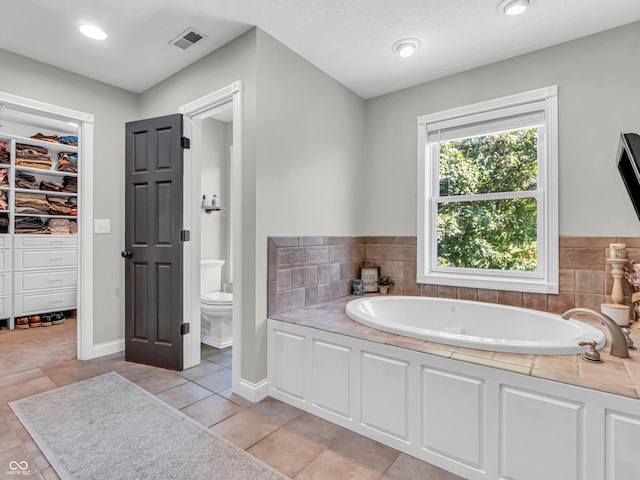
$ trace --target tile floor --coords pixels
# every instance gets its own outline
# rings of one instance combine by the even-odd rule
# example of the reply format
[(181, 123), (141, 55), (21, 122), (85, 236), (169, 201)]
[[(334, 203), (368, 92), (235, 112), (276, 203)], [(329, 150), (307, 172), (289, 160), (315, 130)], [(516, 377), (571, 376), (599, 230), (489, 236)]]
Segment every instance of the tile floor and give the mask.
[(125, 361), (122, 353), (89, 361), (78, 361), (75, 357), (75, 319), (70, 319), (62, 325), (21, 330), (0, 332), (0, 479), (7, 472), (10, 461), (28, 462), (31, 475), (26, 478), (57, 479), (56, 473), (6, 403), (111, 371), (115, 371), (207, 427), (211, 430), (289, 477), (302, 480), (315, 479), (453, 480), (459, 477), (426, 463), (269, 397), (254, 405), (231, 392), (231, 349), (221, 350), (202, 345), (202, 364), (182, 372), (175, 372)]

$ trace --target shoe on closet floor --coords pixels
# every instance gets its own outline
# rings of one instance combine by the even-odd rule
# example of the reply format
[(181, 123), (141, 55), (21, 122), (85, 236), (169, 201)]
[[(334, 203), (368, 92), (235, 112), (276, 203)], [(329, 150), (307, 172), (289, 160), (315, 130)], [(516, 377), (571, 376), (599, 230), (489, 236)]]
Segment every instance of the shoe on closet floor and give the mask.
[(41, 326), (44, 327), (48, 326), (52, 326), (52, 314), (50, 313), (46, 313), (42, 315), (41, 316)]
[(15, 328), (18, 329), (28, 329), (29, 327), (29, 318), (27, 317), (21, 317), (16, 319), (15, 324)]
[(32, 327), (40, 327), (41, 325), (41, 320), (40, 316), (37, 315), (29, 317), (29, 326)]
[(65, 316), (62, 312), (57, 312), (52, 314), (52, 325), (56, 325), (64, 323), (66, 317)]

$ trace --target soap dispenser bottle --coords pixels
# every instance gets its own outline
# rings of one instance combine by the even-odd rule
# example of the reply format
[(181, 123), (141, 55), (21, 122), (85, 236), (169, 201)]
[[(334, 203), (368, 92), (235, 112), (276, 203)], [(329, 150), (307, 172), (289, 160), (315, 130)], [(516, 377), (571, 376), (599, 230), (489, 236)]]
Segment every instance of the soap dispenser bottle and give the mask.
[(212, 198), (212, 200), (211, 205), (216, 208), (220, 207), (219, 206), (219, 200), (217, 196), (217, 195), (214, 194)]

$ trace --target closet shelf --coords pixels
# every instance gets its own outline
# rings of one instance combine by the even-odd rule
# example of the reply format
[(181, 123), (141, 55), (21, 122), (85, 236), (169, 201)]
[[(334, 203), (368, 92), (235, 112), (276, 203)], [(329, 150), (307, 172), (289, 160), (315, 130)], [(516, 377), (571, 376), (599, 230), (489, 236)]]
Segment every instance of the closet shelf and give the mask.
[[(21, 193), (34, 194), (44, 194), (48, 196), (56, 196), (73, 197), (77, 197), (78, 195), (77, 193), (61, 191), (31, 189), (15, 188), (15, 192)], [(0, 189), (2, 188), (4, 187), (0, 187)]]
[(37, 175), (37, 174), (44, 175), (62, 176), (77, 177), (78, 175), (77, 173), (67, 172), (55, 170), (49, 170), (34, 168), (15, 165), (16, 171), (22, 171)]
[(202, 210), (207, 211), (218, 211), (225, 210), (228, 208), (224, 207), (216, 207), (208, 205), (202, 205), (201, 208)]
[(39, 214), (33, 214), (17, 213), (16, 212), (15, 217), (31, 217), (52, 218), (73, 219), (75, 219), (79, 218), (76, 216), (55, 215)]
[[(46, 148), (51, 151), (58, 152), (66, 151), (71, 152), (78, 152), (78, 146), (66, 145), (66, 144), (43, 141), (26, 137), (16, 136), (12, 135), (8, 135), (8, 137), (14, 139), (18, 143), (31, 145)], [(4, 136), (1, 138), (5, 138)]]

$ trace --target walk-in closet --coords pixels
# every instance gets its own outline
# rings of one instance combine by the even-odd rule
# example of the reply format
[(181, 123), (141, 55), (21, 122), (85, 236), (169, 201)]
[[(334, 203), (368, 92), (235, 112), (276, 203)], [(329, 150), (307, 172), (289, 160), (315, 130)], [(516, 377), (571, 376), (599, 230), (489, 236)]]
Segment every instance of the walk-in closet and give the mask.
[(78, 173), (82, 163), (79, 153), (78, 125), (63, 120), (10, 108), (0, 104), (0, 329), (4, 330), (55, 327), (76, 314), (78, 283), (78, 210), (80, 206), (78, 191)]

